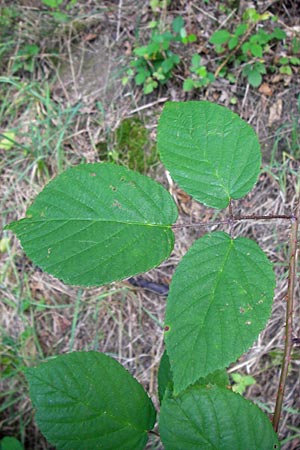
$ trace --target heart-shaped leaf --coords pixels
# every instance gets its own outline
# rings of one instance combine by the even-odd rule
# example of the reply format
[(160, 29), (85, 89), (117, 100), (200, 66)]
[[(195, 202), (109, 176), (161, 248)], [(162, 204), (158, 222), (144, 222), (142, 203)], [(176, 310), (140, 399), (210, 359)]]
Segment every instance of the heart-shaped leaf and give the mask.
[(36, 420), (43, 434), (59, 450), (94, 450), (98, 449), (115, 450), (142, 450), (148, 441), (148, 431), (154, 427), (156, 413), (153, 404), (141, 386), (119, 363), (109, 356), (96, 352), (75, 352), (66, 355), (62, 355), (35, 368), (27, 369), (26, 374), (30, 387), (30, 395), (34, 405), (37, 409)]
[(197, 200), (211, 207), (221, 209), (226, 207), (232, 199), (237, 199), (242, 197), (250, 191), (257, 180), (260, 171), (261, 155), (258, 139), (252, 128), (237, 115), (226, 108), (206, 101), (199, 101), (195, 102), (170, 102), (166, 104), (159, 121), (158, 132), (158, 149), (164, 164), (180, 187)]
[(173, 277), (168, 298), (165, 325), (165, 340), (174, 380), (174, 392), (178, 393), (199, 379), (218, 369), (225, 367), (248, 349), (265, 325), (270, 315), (275, 283), (275, 277), (270, 263), (264, 253), (254, 241), (244, 238), (233, 239), (224, 232), (216, 232), (204, 236), (195, 242), (180, 262)]
[(78, 284), (84, 286), (99, 285), (124, 278), (150, 269), (168, 257), (174, 245), (174, 237), (171, 227), (177, 217), (177, 210), (171, 195), (159, 184), (145, 176), (114, 164), (100, 163), (79, 165), (64, 172), (48, 184), (35, 200), (32, 206), (28, 209), (26, 218), (9, 224), (6, 228), (15, 232), (28, 256), (44, 270), (70, 284)]

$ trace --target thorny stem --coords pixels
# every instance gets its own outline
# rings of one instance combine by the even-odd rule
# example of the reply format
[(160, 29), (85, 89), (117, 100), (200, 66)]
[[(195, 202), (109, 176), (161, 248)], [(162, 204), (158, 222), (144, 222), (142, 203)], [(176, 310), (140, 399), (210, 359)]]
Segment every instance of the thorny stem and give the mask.
[(287, 299), (286, 316), (285, 339), (285, 344), (282, 365), (276, 402), (273, 420), (273, 428), (277, 433), (279, 424), (287, 376), (291, 357), (291, 353), (293, 344), (293, 340), (292, 336), (293, 332), (293, 314), (294, 294), (297, 275), (297, 259), (298, 255), (297, 248), (297, 243), (299, 223), (300, 201), (300, 197), (298, 194), (295, 216), (291, 226), (290, 243), (290, 250), (289, 271)]

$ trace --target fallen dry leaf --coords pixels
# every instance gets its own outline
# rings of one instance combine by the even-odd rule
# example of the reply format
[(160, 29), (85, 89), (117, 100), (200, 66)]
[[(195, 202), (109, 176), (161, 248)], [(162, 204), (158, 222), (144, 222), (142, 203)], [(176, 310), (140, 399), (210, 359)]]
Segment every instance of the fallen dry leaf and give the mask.
[(83, 41), (86, 42), (92, 41), (95, 40), (98, 36), (99, 35), (94, 33), (90, 33), (88, 34), (83, 37)]
[(270, 84), (264, 83), (263, 82), (259, 88), (259, 92), (264, 95), (271, 96), (272, 96), (273, 92), (269, 85)]
[(268, 125), (270, 128), (273, 124), (281, 119), (283, 102), (282, 103), (282, 99), (278, 99), (270, 108), (268, 123)]

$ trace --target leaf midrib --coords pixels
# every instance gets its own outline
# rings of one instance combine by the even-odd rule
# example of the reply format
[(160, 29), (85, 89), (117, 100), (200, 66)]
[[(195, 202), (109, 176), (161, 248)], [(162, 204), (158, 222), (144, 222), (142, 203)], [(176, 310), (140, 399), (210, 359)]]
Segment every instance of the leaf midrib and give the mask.
[[(164, 228), (171, 228), (173, 224), (167, 223), (169, 224), (160, 223), (162, 224), (151, 222), (146, 223), (141, 222), (129, 221), (119, 220), (103, 219), (99, 218), (95, 219), (89, 218), (67, 218), (65, 219), (55, 218), (35, 219), (28, 217), (13, 223), (19, 224), (25, 221), (30, 221), (30, 223), (40, 223), (57, 222), (61, 222), (66, 223), (74, 221), (75, 222), (83, 222), (87, 221), (92, 222), (100, 222), (116, 224), (116, 223), (124, 225), (150, 226)], [(7, 228), (10, 229), (10, 227)]]

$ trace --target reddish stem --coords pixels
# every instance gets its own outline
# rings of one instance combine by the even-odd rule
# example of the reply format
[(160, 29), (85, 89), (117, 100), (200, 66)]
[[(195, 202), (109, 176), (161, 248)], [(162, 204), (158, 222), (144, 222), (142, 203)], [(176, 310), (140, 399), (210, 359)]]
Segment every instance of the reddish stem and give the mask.
[(289, 273), (287, 299), (286, 316), (285, 339), (285, 344), (282, 365), (276, 402), (273, 420), (273, 428), (277, 433), (278, 430), (282, 407), (284, 394), (290, 361), (293, 342), (293, 320), (294, 298), (294, 294), (297, 275), (297, 243), (299, 223), (300, 200), (298, 196), (297, 200), (296, 209), (291, 228), (290, 244)]

